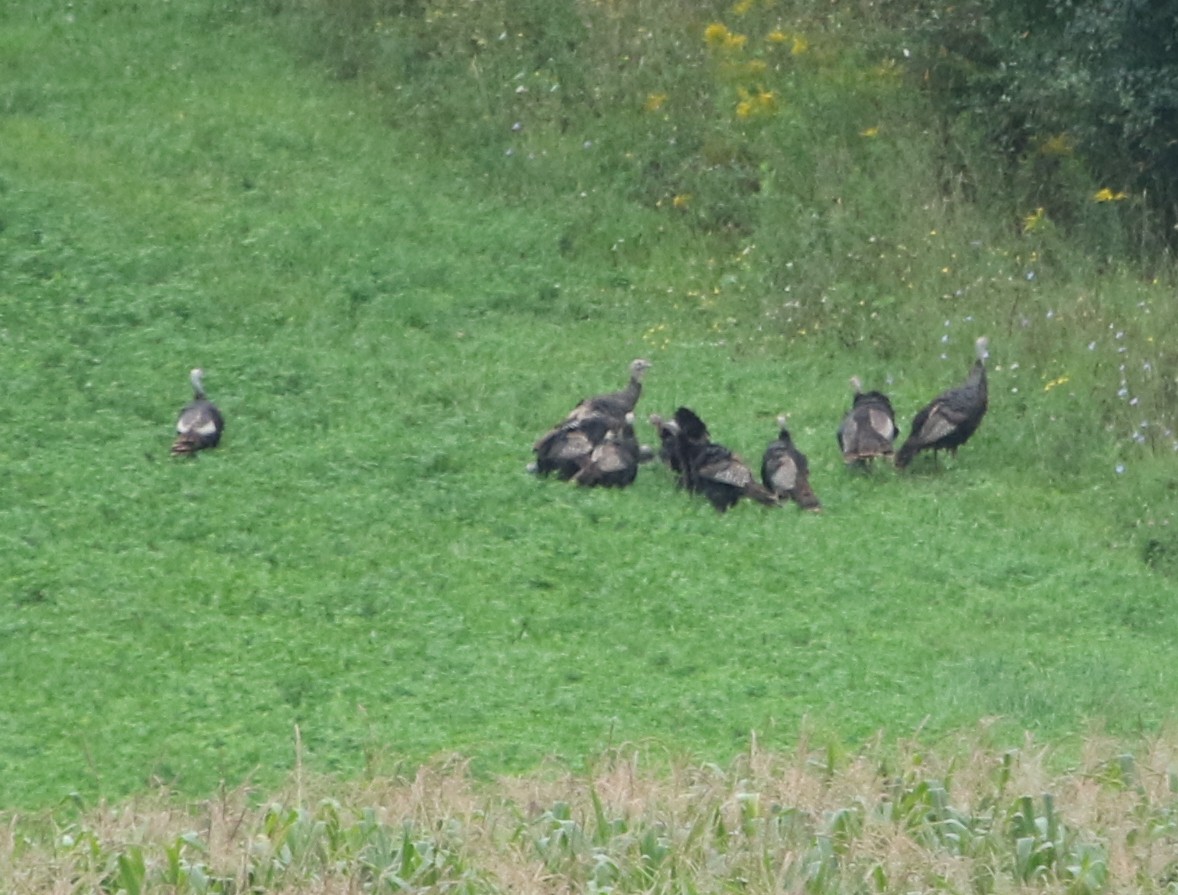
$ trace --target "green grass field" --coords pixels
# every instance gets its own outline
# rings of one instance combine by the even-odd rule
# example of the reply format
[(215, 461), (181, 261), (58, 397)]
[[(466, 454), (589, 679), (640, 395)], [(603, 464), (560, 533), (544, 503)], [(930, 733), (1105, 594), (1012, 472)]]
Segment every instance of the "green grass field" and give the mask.
[[(983, 223), (929, 235), (925, 246), (864, 239), (855, 272), (795, 306), (737, 234), (711, 240), (687, 219), (600, 185), (563, 189), (503, 145), (453, 155), (391, 113), (389, 94), (362, 78), (338, 80), (300, 53), (295, 15), (212, 1), (186, 4), (12, 4), (0, 13), (0, 422), (0, 808), (47, 807), (76, 792), (86, 803), (165, 786), (195, 796), (246, 781), (275, 786), (294, 766), (296, 726), (308, 768), (353, 776), (457, 751), (481, 774), (525, 771), (551, 756), (574, 765), (619, 742), (720, 763), (749, 748), (793, 750), (801, 731), (848, 749), (877, 736), (940, 739), (995, 717), (994, 738), (1019, 743), (1025, 730), (1066, 750), (1095, 729), (1128, 738), (1162, 729), (1178, 706), (1175, 507), (1171, 285), (1168, 278), (1036, 264), (1036, 251), (970, 243)], [(742, 504), (725, 516), (674, 488), (666, 470), (647, 466), (627, 492), (586, 491), (526, 475), (532, 441), (585, 394), (619, 388), (632, 357), (652, 359), (641, 414), (691, 404), (723, 441), (756, 463), (786, 410), (826, 510), (819, 516)], [(957, 458), (858, 475), (844, 470), (833, 439), (855, 373), (890, 392), (904, 427), (925, 400), (964, 377), (979, 333), (991, 336), (991, 414)], [(168, 457), (173, 424), (197, 364), (228, 421), (222, 446), (189, 462)], [(958, 255), (964, 298), (937, 275)]]

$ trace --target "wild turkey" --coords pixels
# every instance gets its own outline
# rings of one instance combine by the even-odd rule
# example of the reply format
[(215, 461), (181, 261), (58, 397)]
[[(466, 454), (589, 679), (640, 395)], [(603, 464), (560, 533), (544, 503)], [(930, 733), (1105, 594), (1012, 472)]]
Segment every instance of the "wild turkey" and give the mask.
[(648, 417), (650, 423), (655, 430), (660, 442), (658, 453), (658, 458), (676, 474), (678, 483), (683, 487), (686, 483), (683, 478), (684, 464), (680, 448), (680, 430), (674, 420), (664, 420), (659, 414), (652, 414)]
[(976, 360), (965, 382), (960, 386), (945, 391), (918, 412), (913, 420), (910, 434), (895, 457), (896, 468), (905, 469), (919, 451), (930, 449), (947, 449), (955, 456), (957, 448), (968, 440), (979, 426), (988, 409), (988, 394), (985, 361), (988, 356), (988, 339), (980, 336), (975, 343)]
[(780, 500), (794, 500), (801, 509), (820, 510), (822, 506), (808, 482), (809, 470), (807, 458), (794, 446), (785, 416), (778, 416), (777, 421), (779, 436), (767, 446), (763, 456), (761, 474), (765, 487)]
[(710, 441), (710, 433), (704, 421), (694, 412), (685, 406), (681, 406), (675, 411), (674, 419), (683, 437), (689, 443), (702, 444)]
[(651, 414), (649, 420), (659, 437), (660, 445), (658, 456), (676, 475), (677, 484), (681, 487), (688, 487), (686, 454), (688, 446), (692, 444), (704, 445), (711, 439), (705, 423), (689, 408), (679, 407), (672, 420), (665, 420), (657, 414)]
[(603, 442), (611, 426), (608, 417), (597, 415), (578, 420), (567, 420), (542, 436), (532, 447), (537, 459), (527, 468), (531, 472), (545, 476), (553, 472), (562, 480), (571, 478), (578, 473), (595, 448)]
[(581, 460), (580, 468), (572, 479), (579, 484), (587, 486), (626, 487), (635, 480), (640, 459), (640, 447), (633, 427), (634, 413), (627, 413), (622, 426), (607, 431), (602, 441), (594, 447), (590, 454)]
[(587, 398), (578, 403), (566, 418), (566, 422), (598, 416), (607, 417), (615, 427), (622, 425), (626, 414), (633, 412), (641, 395), (645, 373), (651, 366), (650, 361), (639, 358), (632, 361), (629, 368), (630, 375), (629, 383), (624, 389)]
[(723, 445), (711, 441), (706, 425), (692, 410), (681, 406), (676, 412), (674, 420), (665, 424), (673, 438), (668, 463), (674, 470), (677, 463), (680, 483), (691, 491), (703, 494), (718, 512), (724, 512), (737, 503), (741, 497), (748, 497), (766, 505), (774, 506), (778, 503), (773, 494), (758, 483), (749, 467), (735, 454)]
[(190, 455), (202, 449), (215, 447), (219, 442), (224, 429), (224, 421), (221, 412), (208, 398), (203, 385), (204, 370), (197, 368), (190, 371), (190, 380), (193, 390), (193, 400), (182, 409), (176, 424), (177, 436), (171, 448), (172, 455)]
[(775, 506), (778, 502), (774, 495), (757, 482), (750, 468), (735, 454), (721, 444), (710, 442), (704, 445), (691, 448), (688, 461), (689, 489), (703, 494), (719, 512), (724, 512), (737, 503), (741, 497), (748, 497), (768, 506)]
[(893, 407), (887, 396), (879, 391), (863, 392), (860, 379), (855, 375), (850, 380), (855, 393), (852, 406), (845, 415), (837, 431), (837, 438), (844, 460), (848, 464), (865, 462), (881, 456), (891, 456), (894, 452), (894, 440), (898, 434)]
[(603, 442), (608, 431), (623, 426), (627, 414), (632, 413), (641, 394), (643, 378), (651, 363), (641, 358), (630, 363), (630, 381), (625, 389), (587, 398), (578, 403), (562, 421), (539, 438), (532, 447), (537, 459), (527, 467), (529, 471), (542, 475), (554, 472), (562, 479), (572, 478), (581, 468), (583, 460), (587, 459), (595, 448)]

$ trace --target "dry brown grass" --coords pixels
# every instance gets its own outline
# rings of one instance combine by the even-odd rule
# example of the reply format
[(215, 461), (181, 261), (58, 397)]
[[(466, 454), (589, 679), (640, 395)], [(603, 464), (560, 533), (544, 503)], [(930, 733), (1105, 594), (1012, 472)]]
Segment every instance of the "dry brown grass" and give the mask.
[(76, 813), (6, 816), (0, 836), (0, 890), (13, 893), (67, 893), (105, 891), (348, 893), (376, 891), (561, 893), (586, 892), (993, 892), (1178, 892), (1178, 800), (1175, 796), (1176, 737), (1140, 741), (1134, 748), (1093, 736), (1074, 766), (1059, 771), (1055, 754), (1029, 740), (1017, 751), (990, 748), (983, 734), (936, 747), (874, 743), (856, 754), (836, 757), (802, 743), (792, 755), (753, 750), (730, 767), (668, 762), (637, 749), (616, 751), (583, 773), (550, 766), (528, 776), (479, 782), (460, 760), (441, 761), (409, 775), (355, 782), (294, 777), (286, 791), (268, 796), (242, 789), (186, 806), (161, 795)]

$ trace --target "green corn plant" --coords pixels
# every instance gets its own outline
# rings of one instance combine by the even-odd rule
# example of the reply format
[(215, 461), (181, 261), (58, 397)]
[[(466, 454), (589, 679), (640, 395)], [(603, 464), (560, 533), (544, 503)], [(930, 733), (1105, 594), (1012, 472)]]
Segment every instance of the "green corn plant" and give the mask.
[(1064, 828), (1054, 810), (1054, 797), (1046, 792), (1042, 797), (1043, 813), (1037, 812), (1032, 796), (1024, 796), (1018, 799), (1012, 809), (1009, 819), (1009, 834), (1014, 846), (1014, 875), (1022, 882), (1046, 881), (1057, 877), (1057, 863), (1062, 849)]

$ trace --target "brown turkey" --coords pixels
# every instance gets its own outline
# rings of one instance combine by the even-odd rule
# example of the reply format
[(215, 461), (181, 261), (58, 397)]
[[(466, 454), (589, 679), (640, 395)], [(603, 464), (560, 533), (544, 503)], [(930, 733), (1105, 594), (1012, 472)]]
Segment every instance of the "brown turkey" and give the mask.
[(537, 459), (527, 468), (531, 472), (545, 476), (554, 473), (562, 480), (571, 478), (579, 472), (583, 464), (592, 454), (594, 449), (603, 442), (611, 428), (609, 418), (598, 415), (576, 420), (567, 420), (541, 437), (532, 447)]
[(528, 466), (529, 471), (542, 475), (555, 473), (562, 479), (571, 478), (579, 472), (583, 463), (605, 439), (606, 432), (623, 427), (627, 413), (632, 413), (641, 394), (644, 375), (651, 365), (648, 361), (640, 358), (631, 362), (629, 383), (624, 389), (587, 398), (579, 402), (563, 420), (539, 438), (532, 447), (536, 460)]
[(793, 500), (802, 509), (820, 511), (821, 505), (809, 482), (809, 470), (807, 458), (794, 444), (787, 426), (787, 418), (780, 415), (777, 419), (778, 437), (767, 446), (763, 456), (761, 474), (764, 485), (778, 500)]
[(208, 399), (203, 383), (204, 372), (200, 367), (190, 371), (190, 381), (193, 391), (193, 400), (182, 408), (176, 424), (176, 437), (171, 448), (172, 455), (191, 455), (200, 450), (215, 447), (220, 441), (224, 428), (223, 416), (217, 406)]
[(845, 413), (837, 432), (837, 438), (844, 461), (848, 464), (864, 463), (878, 457), (888, 457), (894, 455), (894, 440), (899, 434), (892, 405), (888, 397), (880, 391), (863, 392), (860, 378), (853, 376), (850, 381), (854, 391), (852, 407)]
[(643, 383), (646, 372), (651, 366), (650, 362), (641, 358), (632, 361), (629, 367), (630, 377), (626, 387), (618, 391), (598, 395), (584, 399), (576, 405), (566, 418), (566, 421), (601, 416), (608, 418), (613, 426), (620, 426), (623, 422), (626, 414), (634, 411), (642, 392)]
[(693, 492), (703, 494), (718, 512), (726, 512), (744, 496), (766, 505), (775, 506), (777, 501), (773, 494), (760, 484), (743, 460), (723, 445), (711, 441), (707, 427), (699, 416), (687, 407), (680, 407), (676, 412), (673, 420), (665, 422), (656, 417), (662, 446), (660, 455), (677, 474), (680, 485)]
[(913, 420), (909, 436), (895, 457), (895, 465), (900, 469), (906, 468), (918, 452), (932, 450), (947, 449), (954, 457), (958, 447), (965, 443), (978, 428), (988, 409), (988, 392), (985, 362), (987, 357), (988, 339), (980, 336), (975, 343), (976, 360), (965, 382), (960, 386), (944, 391), (918, 412)]
[(589, 455), (581, 460), (580, 468), (571, 478), (582, 486), (626, 487), (635, 481), (640, 460), (640, 447), (633, 427), (634, 413), (627, 413), (621, 427), (610, 429), (606, 432), (602, 441), (593, 448)]

